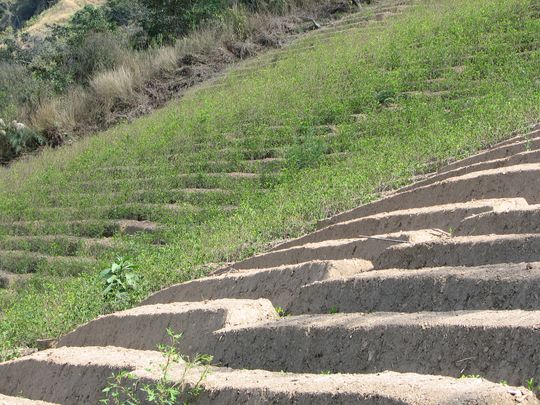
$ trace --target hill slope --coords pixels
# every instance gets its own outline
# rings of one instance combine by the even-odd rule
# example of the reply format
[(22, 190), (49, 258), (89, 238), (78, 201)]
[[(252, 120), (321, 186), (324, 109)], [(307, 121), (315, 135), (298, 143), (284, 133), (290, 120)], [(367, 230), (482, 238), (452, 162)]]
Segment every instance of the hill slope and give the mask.
[(42, 36), (46, 34), (47, 30), (47, 26), (66, 23), (75, 13), (87, 5), (98, 6), (104, 4), (106, 0), (59, 0), (56, 4), (34, 17), (31, 22), (24, 28), (24, 32), (34, 36)]
[[(11, 350), (44, 337), (55, 337), (113, 307), (103, 296), (98, 270), (118, 254), (133, 255), (144, 281), (127, 306), (163, 286), (206, 274), (208, 264), (241, 259), (268, 246), (270, 242), (299, 235), (327, 215), (372, 199), (383, 190), (407, 183), (413, 176), (499, 140), (517, 128), (523, 128), (540, 118), (539, 9), (533, 0), (446, 1), (422, 2), (386, 1), (364, 8), (362, 13), (300, 39), (291, 46), (238, 67), (219, 80), (190, 92), (183, 100), (131, 124), (124, 125), (58, 150), (51, 150), (2, 172), (0, 179), (1, 245), (0, 264), (13, 288), (1, 291), (1, 340), (5, 357), (12, 354)], [(149, 227), (154, 231), (127, 235), (134, 228)]]

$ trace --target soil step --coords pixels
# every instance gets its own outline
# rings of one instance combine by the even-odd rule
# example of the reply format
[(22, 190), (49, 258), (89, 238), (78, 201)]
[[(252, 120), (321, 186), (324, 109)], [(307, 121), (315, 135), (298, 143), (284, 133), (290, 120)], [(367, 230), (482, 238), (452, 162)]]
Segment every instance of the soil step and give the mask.
[(82, 273), (92, 268), (99, 263), (96, 259), (89, 257), (54, 256), (25, 251), (0, 251), (0, 269), (11, 273), (18, 274), (44, 273), (53, 275), (72, 276)]
[(348, 260), (330, 261), (326, 260), (309, 262), (296, 265), (278, 267), (269, 269), (242, 271), (233, 269), (225, 274), (202, 278), (165, 288), (146, 299), (141, 305), (154, 305), (154, 304), (229, 298), (253, 299), (266, 298), (270, 300), (274, 306), (288, 309), (291, 303), (295, 298), (303, 285), (322, 280), (351, 275), (366, 270), (365, 262), (361, 260)]
[(297, 297), (292, 299), (288, 308), (289, 312), (295, 314), (341, 312), (380, 312), (384, 311), (401, 312), (472, 310), (512, 310), (516, 309), (533, 310), (540, 310), (540, 262), (526, 264), (503, 264), (473, 267), (446, 267), (415, 270), (396, 269), (372, 271), (335, 279), (314, 282), (301, 287)]
[[(198, 173), (180, 174), (165, 176), (141, 178), (113, 179), (105, 181), (101, 180), (96, 182), (72, 182), (73, 185), (82, 190), (101, 190), (105, 187), (113, 191), (122, 191), (128, 184), (134, 185), (138, 188), (142, 188), (161, 187), (169, 189), (184, 188), (227, 188), (236, 184), (258, 181), (260, 180), (260, 175), (255, 173), (238, 172), (240, 173)], [(273, 176), (270, 172), (267, 176)]]
[(22, 250), (32, 252), (37, 252), (51, 255), (72, 256), (80, 255), (87, 256), (100, 256), (108, 251), (121, 249), (122, 245), (120, 242), (110, 238), (86, 238), (73, 236), (59, 235), (54, 235), (32, 236), (7, 236), (0, 239), (0, 250)]
[(512, 155), (533, 150), (537, 150), (540, 149), (540, 128), (526, 135), (524, 140), (519, 140), (513, 143), (505, 144), (500, 145), (464, 159), (448, 164), (438, 172), (441, 173), (463, 167), (482, 162), (508, 157)]
[(0, 271), (0, 288), (5, 289), (11, 288), (17, 284), (26, 280), (31, 276), (27, 274), (17, 274), (1, 270)]
[[(432, 240), (441, 237), (442, 232), (434, 230), (423, 230), (417, 231), (403, 232), (350, 239), (329, 240), (316, 243), (308, 243), (303, 245), (261, 254), (236, 263), (232, 267), (236, 269), (247, 269), (270, 268), (279, 266), (297, 264), (317, 260), (361, 259), (368, 261), (375, 259), (388, 247), (396, 244), (409, 243)], [(365, 264), (370, 267), (369, 263)]]
[(532, 262), (540, 261), (540, 234), (524, 234), (512, 235), (485, 235), (441, 238), (437, 240), (420, 243), (394, 245), (389, 247), (372, 262), (375, 269), (383, 269), (402, 268), (415, 269), (427, 267), (452, 266), (476, 266), (490, 264)]
[(166, 344), (170, 342), (170, 338), (167, 333), (167, 329), (183, 334), (178, 347), (183, 354), (195, 355), (201, 345), (206, 346), (203, 342), (215, 331), (227, 327), (248, 325), (258, 321), (277, 319), (278, 316), (271, 302), (265, 299), (249, 300), (224, 299), (220, 300), (197, 302), (179, 302), (168, 304), (147, 305), (124, 311), (102, 316), (80, 327), (73, 332), (60, 339), (58, 346), (113, 346), (145, 350), (154, 350), (161, 344)]
[(515, 154), (508, 157), (476, 163), (466, 166), (450, 170), (435, 174), (423, 180), (418, 181), (411, 185), (406, 187), (400, 188), (397, 192), (403, 192), (427, 185), (453, 177), (458, 177), (470, 173), (478, 171), (500, 168), (515, 165), (523, 164), (540, 163), (540, 150), (533, 150)]
[(463, 374), (475, 374), (496, 382), (504, 380), (512, 384), (521, 384), (533, 377), (537, 382), (540, 375), (540, 311), (481, 311), (425, 312), (408, 314), (392, 313), (309, 315), (286, 317), (276, 321), (259, 323), (244, 327), (228, 328), (215, 332), (216, 346), (205, 351), (214, 354), (214, 361), (228, 367), (298, 372), (320, 372), (324, 370), (347, 373), (372, 373), (386, 370), (444, 375), (458, 377)]
[(167, 217), (178, 215), (205, 215), (214, 212), (229, 212), (233, 211), (238, 207), (231, 205), (225, 205), (217, 207), (205, 208), (186, 203), (174, 204), (146, 203), (118, 203), (108, 205), (83, 208), (57, 207), (39, 208), (34, 211), (37, 218), (50, 217), (57, 217), (61, 215), (75, 220), (94, 219), (98, 220), (102, 218), (113, 219), (124, 219), (141, 221), (144, 220), (158, 220)]
[(540, 201), (540, 164), (524, 164), (503, 168), (480, 171), (449, 179), (401, 193), (394, 194), (388, 197), (345, 212), (319, 222), (318, 227), (322, 228), (330, 225), (380, 213), (413, 208), (417, 208), (485, 199), (508, 198), (523, 197), (531, 204)]
[(47, 402), (31, 400), (19, 397), (10, 397), (3, 395), (0, 394), (0, 405), (54, 405), (54, 404)]
[(526, 233), (533, 234), (540, 233), (540, 205), (531, 205), (527, 207), (520, 207), (504, 211), (499, 211), (480, 213), (471, 216), (463, 220), (459, 226), (455, 230), (455, 235), (462, 236), (471, 235), (494, 234), (515, 234)]
[(96, 199), (102, 203), (117, 201), (123, 199), (128, 203), (163, 203), (170, 204), (185, 203), (198, 205), (202, 203), (221, 204), (230, 204), (237, 200), (237, 195), (231, 190), (223, 189), (201, 188), (184, 188), (174, 189), (145, 188), (128, 192), (121, 192), (103, 191), (87, 193), (83, 192), (77, 192), (59, 193), (52, 196), (48, 199), (48, 203), (59, 207), (64, 206), (73, 206), (74, 199), (79, 199), (84, 201)]
[(309, 243), (315, 243), (328, 240), (360, 237), (362, 235), (373, 235), (417, 230), (429, 228), (439, 229), (450, 232), (456, 229), (464, 219), (475, 214), (493, 211), (501, 211), (529, 206), (524, 198), (510, 198), (508, 199), (478, 200), (462, 203), (450, 204), (403, 210), (394, 211), (361, 218), (335, 224), (296, 239), (291, 240), (277, 246), (273, 250), (280, 250)]
[[(297, 374), (256, 370), (233, 370), (225, 368), (211, 367), (208, 375), (202, 382), (203, 390), (196, 403), (243, 404), (265, 403), (282, 404), (311, 404), (316, 405), (354, 403), (370, 405), (385, 404), (433, 405), (447, 403), (467, 403), (479, 405), (534, 404), (540, 403), (531, 392), (523, 388), (516, 388), (493, 383), (478, 378), (456, 379), (447, 377), (387, 372), (372, 374)], [(102, 391), (113, 372), (128, 371), (143, 383), (154, 383), (163, 376), (159, 367), (165, 360), (159, 352), (105, 347), (69, 348), (65, 347), (41, 352), (1, 365), (0, 392), (61, 403), (65, 405), (96, 404), (104, 397)], [(182, 362), (171, 367), (169, 377), (174, 382), (185, 382), (190, 388), (201, 378), (202, 368), (194, 368), (188, 371), (184, 380), (185, 368)]]
[[(282, 158), (266, 158), (268, 159), (248, 160), (207, 160), (203, 162), (183, 162), (181, 168), (200, 168), (214, 172), (250, 172), (254, 173), (262, 169), (272, 169), (281, 167), (285, 160)], [(146, 175), (161, 172), (162, 166), (152, 166), (146, 165), (142, 166), (132, 165), (130, 166), (115, 166), (99, 168), (98, 172), (107, 173), (115, 176)]]
[(0, 224), (0, 232), (9, 235), (29, 236), (32, 235), (49, 235), (64, 234), (68, 236), (76, 236), (92, 238), (110, 237), (116, 234), (120, 234), (131, 235), (139, 233), (156, 233), (162, 228), (159, 224), (148, 221), (124, 220), (84, 220), (64, 221), (52, 222), (39, 220), (37, 221), (18, 221)]

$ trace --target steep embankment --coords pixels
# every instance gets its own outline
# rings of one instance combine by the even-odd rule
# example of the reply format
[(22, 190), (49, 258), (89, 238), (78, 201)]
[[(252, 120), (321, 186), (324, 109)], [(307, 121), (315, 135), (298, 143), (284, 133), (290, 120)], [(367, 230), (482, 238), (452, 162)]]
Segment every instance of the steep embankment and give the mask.
[(133, 255), (144, 281), (134, 301), (166, 285), (204, 275), (209, 270), (205, 265), (242, 259), (276, 241), (301, 234), (317, 220), (374, 198), (378, 193), (409, 181), (414, 175), (431, 169), (443, 161), (463, 156), (496, 141), (540, 118), (539, 11), (535, 1), (525, 0), (468, 2), (463, 0), (428, 2), (384, 1), (365, 8), (361, 13), (299, 39), (288, 47), (239, 66), (215, 82), (190, 92), (184, 99), (145, 118), (17, 164), (1, 173), (0, 207), (1, 211), (0, 263), (8, 288), (0, 291), (1, 315), (0, 332), (4, 353), (41, 338), (55, 337), (109, 309), (97, 271), (117, 254)]

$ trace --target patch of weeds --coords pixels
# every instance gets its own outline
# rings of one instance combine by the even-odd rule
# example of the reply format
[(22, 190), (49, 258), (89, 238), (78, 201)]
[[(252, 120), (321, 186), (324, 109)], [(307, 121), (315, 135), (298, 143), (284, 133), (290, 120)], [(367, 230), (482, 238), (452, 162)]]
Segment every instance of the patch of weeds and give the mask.
[(279, 306), (275, 308), (276, 312), (277, 313), (279, 317), (285, 317), (290, 316), (290, 315), (289, 311), (286, 310)]
[(319, 373), (322, 375), (329, 375), (334, 374), (329, 370), (323, 370)]
[(375, 98), (380, 105), (386, 106), (391, 104), (394, 103), (396, 96), (396, 92), (392, 89), (384, 89), (375, 93)]
[(534, 378), (531, 378), (527, 380), (527, 385), (526, 383), (527, 389), (528, 389), (532, 392), (538, 395), (539, 393), (540, 395), (540, 385), (536, 382)]
[(286, 166), (289, 171), (293, 172), (308, 168), (318, 167), (322, 161), (327, 151), (327, 146), (323, 140), (310, 136), (304, 143), (292, 146), (288, 151), (286, 157)]
[[(111, 375), (106, 386), (102, 391), (106, 396), (99, 402), (108, 405), (136, 405), (147, 403), (163, 405), (184, 404), (189, 404), (196, 400), (204, 390), (202, 383), (209, 374), (212, 356), (198, 353), (193, 359), (178, 352), (178, 344), (182, 336), (168, 329), (166, 330), (172, 342), (168, 345), (159, 345), (158, 347), (164, 358), (164, 363), (160, 365), (161, 377), (153, 383), (142, 383), (137, 376), (126, 370)], [(188, 386), (187, 373), (197, 367), (204, 367), (195, 384)], [(183, 371), (179, 379), (173, 382), (171, 378), (172, 367), (182, 363)]]
[(506, 380), (502, 380), (498, 383), (503, 386), (508, 386), (508, 382)]
[(463, 379), (477, 379), (481, 378), (481, 376), (477, 374), (463, 374), (458, 378)]
[(99, 274), (103, 282), (103, 295), (112, 308), (117, 308), (134, 303), (135, 295), (139, 289), (141, 278), (135, 270), (135, 265), (130, 261), (122, 257), (118, 257), (116, 262), (113, 262), (109, 268), (105, 269)]
[(336, 306), (332, 306), (329, 310), (328, 314), (338, 314), (339, 312), (339, 308)]

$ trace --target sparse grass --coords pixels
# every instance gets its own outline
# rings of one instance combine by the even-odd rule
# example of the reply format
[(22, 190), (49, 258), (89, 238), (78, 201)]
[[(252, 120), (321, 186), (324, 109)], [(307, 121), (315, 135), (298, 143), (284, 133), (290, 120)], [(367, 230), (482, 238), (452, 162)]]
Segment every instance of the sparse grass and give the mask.
[(330, 314), (338, 314), (339, 312), (339, 308), (335, 306), (334, 306), (330, 308), (328, 312)]
[(540, 395), (540, 384), (538, 384), (534, 378), (531, 378), (527, 380), (526, 385), (529, 390), (537, 395)]
[(463, 374), (458, 378), (463, 379), (478, 379), (483, 378), (479, 375), (475, 374)]
[[(139, 200), (140, 188), (148, 188), (155, 202), (170, 203), (168, 190), (184, 187), (216, 187), (232, 191), (237, 210), (228, 211), (204, 194), (192, 194), (190, 202), (204, 211), (162, 212), (154, 219), (165, 227), (158, 235), (122, 236), (110, 229), (129, 251), (138, 252), (135, 259), (144, 281), (135, 299), (140, 299), (161, 287), (205, 275), (206, 264), (234, 261), (261, 251), (273, 241), (296, 236), (312, 229), (314, 222), (331, 214), (374, 199), (380, 191), (408, 183), (413, 175), (426, 171), (447, 160), (465, 156), (540, 119), (540, 53), (538, 49), (540, 22), (532, 0), (477, 0), (423, 1), (403, 15), (383, 24), (361, 26), (322, 39), (322, 33), (314, 33), (287, 50), (272, 53), (246, 65), (222, 79), (189, 92), (184, 99), (132, 123), (120, 125), (104, 133), (15, 164), (0, 174), (0, 241), (14, 231), (11, 221), (41, 218), (42, 224), (18, 225), (20, 233), (72, 234), (98, 237), (106, 232), (105, 225), (67, 224), (71, 211), (39, 209), (49, 207), (65, 207), (90, 212), (95, 219), (108, 220), (108, 212), (93, 208), (99, 206), (117, 206)], [(41, 338), (57, 336), (108, 309), (102, 295), (97, 266), (76, 277), (60, 278), (39, 274), (13, 294), (1, 294), (0, 346), (5, 353)], [(272, 170), (256, 168), (261, 177), (245, 179), (210, 176), (217, 161), (227, 161), (227, 171), (238, 171), (252, 158), (283, 158), (285, 163)], [(381, 104), (381, 91), (392, 90), (392, 100), (385, 96)], [(309, 156), (298, 154), (308, 144)], [(123, 167), (117, 171), (106, 170), (112, 167)]]

